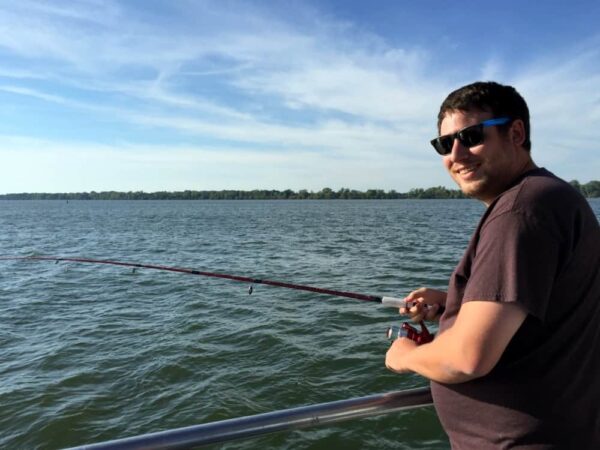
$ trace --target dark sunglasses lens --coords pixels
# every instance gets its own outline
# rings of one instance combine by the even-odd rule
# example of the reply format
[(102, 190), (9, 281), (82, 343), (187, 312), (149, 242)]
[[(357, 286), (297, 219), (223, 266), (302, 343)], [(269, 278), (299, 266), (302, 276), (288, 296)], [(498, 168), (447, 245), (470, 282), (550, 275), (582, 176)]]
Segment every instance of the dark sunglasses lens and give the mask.
[(443, 136), (436, 139), (436, 144), (434, 145), (436, 150), (439, 154), (444, 155), (449, 154), (452, 150), (454, 140), (454, 136)]
[(461, 143), (466, 147), (472, 147), (481, 144), (483, 141), (484, 134), (483, 133), (483, 127), (477, 125), (463, 130), (459, 133), (458, 137)]

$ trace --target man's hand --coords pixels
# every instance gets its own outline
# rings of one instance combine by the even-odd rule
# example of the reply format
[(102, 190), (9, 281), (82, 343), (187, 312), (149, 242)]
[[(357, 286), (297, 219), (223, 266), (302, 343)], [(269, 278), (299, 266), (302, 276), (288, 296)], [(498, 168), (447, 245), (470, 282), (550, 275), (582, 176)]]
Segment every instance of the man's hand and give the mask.
[(387, 351), (385, 362), (387, 368), (395, 372), (400, 373), (408, 372), (408, 369), (403, 366), (402, 362), (404, 356), (414, 350), (418, 346), (413, 340), (403, 337), (402, 337), (395, 340)]
[(445, 305), (447, 294), (445, 291), (422, 287), (409, 293), (404, 299), (406, 306), (399, 309), (400, 315), (408, 315), (413, 322), (419, 322), (423, 320), (435, 320), (441, 307)]

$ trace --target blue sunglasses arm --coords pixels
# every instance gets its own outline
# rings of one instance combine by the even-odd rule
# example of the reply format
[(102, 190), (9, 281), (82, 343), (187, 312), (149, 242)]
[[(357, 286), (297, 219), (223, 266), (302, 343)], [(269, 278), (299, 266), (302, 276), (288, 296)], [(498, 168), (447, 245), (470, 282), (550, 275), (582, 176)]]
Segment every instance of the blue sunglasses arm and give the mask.
[(500, 117), (502, 118), (497, 118), (491, 119), (481, 122), (481, 124), (485, 127), (505, 124), (511, 120), (509, 117)]

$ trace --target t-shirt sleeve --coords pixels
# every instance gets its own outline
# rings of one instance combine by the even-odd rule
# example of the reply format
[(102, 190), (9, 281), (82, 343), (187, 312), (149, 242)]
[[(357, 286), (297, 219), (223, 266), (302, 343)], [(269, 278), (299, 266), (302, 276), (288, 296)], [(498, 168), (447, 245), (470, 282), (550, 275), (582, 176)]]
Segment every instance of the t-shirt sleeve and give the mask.
[(559, 244), (557, 237), (538, 222), (530, 220), (522, 213), (512, 211), (500, 215), (486, 223), (480, 234), (471, 270), (471, 275), (465, 289), (463, 301), (483, 300), (517, 303), (525, 308), (527, 312), (544, 322), (547, 308), (558, 266)]

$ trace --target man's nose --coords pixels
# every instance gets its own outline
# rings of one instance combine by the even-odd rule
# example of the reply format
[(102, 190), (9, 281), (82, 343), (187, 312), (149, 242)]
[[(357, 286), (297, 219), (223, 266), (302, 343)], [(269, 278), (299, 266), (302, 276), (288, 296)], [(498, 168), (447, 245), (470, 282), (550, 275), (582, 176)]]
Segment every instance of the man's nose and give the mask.
[(456, 137), (453, 141), (452, 149), (449, 156), (452, 161), (461, 161), (470, 154), (470, 149), (461, 143), (461, 141)]

